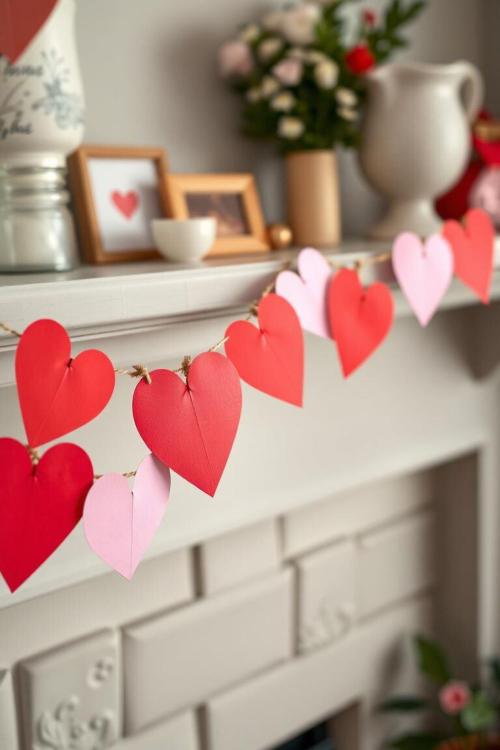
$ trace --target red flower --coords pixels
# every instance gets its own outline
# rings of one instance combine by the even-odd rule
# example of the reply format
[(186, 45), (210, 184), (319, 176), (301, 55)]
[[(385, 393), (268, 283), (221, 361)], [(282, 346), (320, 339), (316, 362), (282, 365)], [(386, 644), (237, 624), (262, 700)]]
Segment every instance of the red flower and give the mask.
[(345, 62), (348, 69), (353, 73), (358, 75), (367, 72), (375, 66), (376, 62), (374, 55), (367, 45), (359, 44), (348, 51), (345, 56)]
[(439, 699), (442, 710), (449, 715), (455, 715), (459, 713), (470, 703), (471, 697), (470, 691), (468, 686), (465, 682), (457, 681), (450, 681), (442, 687), (439, 694)]
[(368, 9), (365, 9), (362, 14), (362, 19), (365, 26), (370, 27), (375, 26), (377, 19), (376, 13), (372, 10)]

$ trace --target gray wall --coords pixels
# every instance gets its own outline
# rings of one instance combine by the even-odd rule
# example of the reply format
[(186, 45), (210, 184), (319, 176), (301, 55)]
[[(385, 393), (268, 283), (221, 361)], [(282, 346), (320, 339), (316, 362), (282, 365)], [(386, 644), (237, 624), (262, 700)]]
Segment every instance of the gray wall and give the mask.
[[(268, 221), (284, 219), (282, 162), (268, 146), (247, 141), (238, 132), (239, 103), (227, 90), (217, 75), (215, 61), (218, 45), (233, 33), (238, 24), (251, 19), (271, 4), (252, 0), (114, 0), (78, 0), (77, 33), (88, 108), (86, 142), (161, 145), (167, 149), (172, 171), (255, 171)], [(465, 57), (483, 66), (487, 61), (494, 70), (492, 55), (483, 50), (486, 36), (496, 48), (500, 25), (492, 32), (486, 19), (485, 5), (498, 6), (498, 0), (430, 0), (426, 13), (412, 29), (411, 57), (432, 62), (446, 62)], [(368, 225), (378, 209), (378, 201), (359, 176), (353, 154), (341, 154), (342, 198), (345, 234), (357, 234)], [(373, 0), (369, 5), (376, 8), (384, 7), (384, 0)]]

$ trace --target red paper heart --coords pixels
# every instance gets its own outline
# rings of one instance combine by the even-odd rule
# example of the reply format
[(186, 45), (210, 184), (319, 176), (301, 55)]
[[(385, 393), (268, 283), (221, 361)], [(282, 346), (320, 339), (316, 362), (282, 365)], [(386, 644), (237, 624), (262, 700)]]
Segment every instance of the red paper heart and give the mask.
[(23, 419), (29, 444), (36, 447), (68, 433), (92, 420), (103, 410), (113, 393), (115, 378), (113, 365), (105, 354), (96, 350), (86, 350), (72, 360), (71, 355), (71, 342), (65, 329), (57, 322), (50, 320), (38, 320), (30, 325), (24, 332), (18, 344), (15, 363), (18, 392)]
[(44, 24), (55, 7), (57, 0), (16, 0), (0, 0), (0, 52), (13, 63), (18, 59)]
[(133, 414), (136, 426), (143, 440), (155, 456), (166, 465), (207, 494), (214, 495), (228, 459), (236, 433), (241, 411), (241, 386), (237, 371), (223, 355), (213, 352), (198, 355), (190, 366), (186, 383), (174, 372), (162, 369), (150, 372), (151, 384), (142, 379), (136, 387), (133, 398)]
[(113, 191), (111, 194), (111, 199), (116, 208), (128, 219), (130, 219), (136, 211), (139, 203), (139, 195), (134, 191), (130, 191), (126, 193), (122, 193), (119, 191)]
[(10, 438), (0, 438), (0, 571), (11, 591), (15, 591), (59, 546), (80, 520), (86, 495), (93, 483), (93, 469), (89, 456), (79, 447), (70, 443), (53, 446), (44, 454), (37, 465), (33, 466), (28, 452), (22, 444)]
[(381, 283), (376, 283), (365, 289), (361, 286), (357, 272), (347, 269), (342, 269), (333, 278), (328, 291), (328, 305), (331, 328), (334, 334), (344, 376), (347, 377), (363, 363), (383, 341), (391, 327), (394, 314), (394, 306), (392, 296), (387, 286)]
[(443, 235), (449, 242), (453, 250), (456, 275), (479, 296), (483, 303), (489, 303), (490, 289), (492, 276), (495, 232), (490, 218), (482, 209), (473, 209), (468, 211), (464, 218), (464, 226), (455, 221), (448, 221), (444, 224)]
[(259, 328), (246, 321), (236, 321), (229, 326), (225, 334), (228, 338), (225, 347), (226, 354), (236, 367), (241, 378), (250, 385), (274, 397), (298, 406), (302, 406), (303, 397), (304, 347), (302, 327), (292, 306), (284, 299), (275, 294), (268, 294), (261, 300), (258, 310)]

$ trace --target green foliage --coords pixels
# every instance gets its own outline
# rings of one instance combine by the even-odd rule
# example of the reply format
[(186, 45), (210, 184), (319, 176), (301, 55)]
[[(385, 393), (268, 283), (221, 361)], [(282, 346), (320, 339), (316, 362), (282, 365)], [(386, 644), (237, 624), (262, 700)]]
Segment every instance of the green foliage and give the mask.
[(492, 681), (498, 691), (500, 688), (500, 657), (494, 657), (489, 660), (490, 673)]
[(443, 685), (449, 680), (451, 676), (446, 656), (444, 652), (437, 643), (423, 636), (417, 635), (414, 640), (421, 672), (438, 685)]
[(483, 691), (478, 691), (474, 693), (470, 702), (461, 712), (460, 717), (462, 723), (466, 731), (474, 733), (483, 731), (490, 728), (494, 725), (496, 718), (496, 711), (486, 695)]
[(428, 708), (430, 704), (428, 700), (415, 696), (405, 696), (395, 696), (387, 699), (379, 706), (379, 710), (383, 712), (409, 712), (420, 711)]
[(443, 735), (438, 735), (434, 733), (423, 733), (419, 734), (406, 734), (389, 741), (387, 747), (396, 750), (434, 750), (444, 738)]

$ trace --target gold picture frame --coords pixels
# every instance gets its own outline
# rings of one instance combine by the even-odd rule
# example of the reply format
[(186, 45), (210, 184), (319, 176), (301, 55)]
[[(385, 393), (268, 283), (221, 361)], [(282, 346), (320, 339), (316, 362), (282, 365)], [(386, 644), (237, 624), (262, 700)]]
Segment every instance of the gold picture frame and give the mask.
[(216, 240), (206, 257), (261, 253), (268, 252), (270, 247), (259, 197), (253, 175), (248, 173), (229, 173), (227, 174), (169, 174), (165, 176), (166, 191), (170, 216), (174, 218), (185, 219), (197, 216), (214, 216), (218, 221), (218, 232)]
[[(165, 176), (167, 172), (167, 161), (165, 152), (162, 148), (83, 145), (68, 158), (69, 181), (80, 243), (86, 262), (93, 264), (119, 263), (162, 258), (153, 243), (149, 225), (152, 218), (168, 217), (168, 204), (165, 189)], [(116, 190), (109, 189), (116, 181)], [(119, 247), (121, 237), (124, 247)]]

